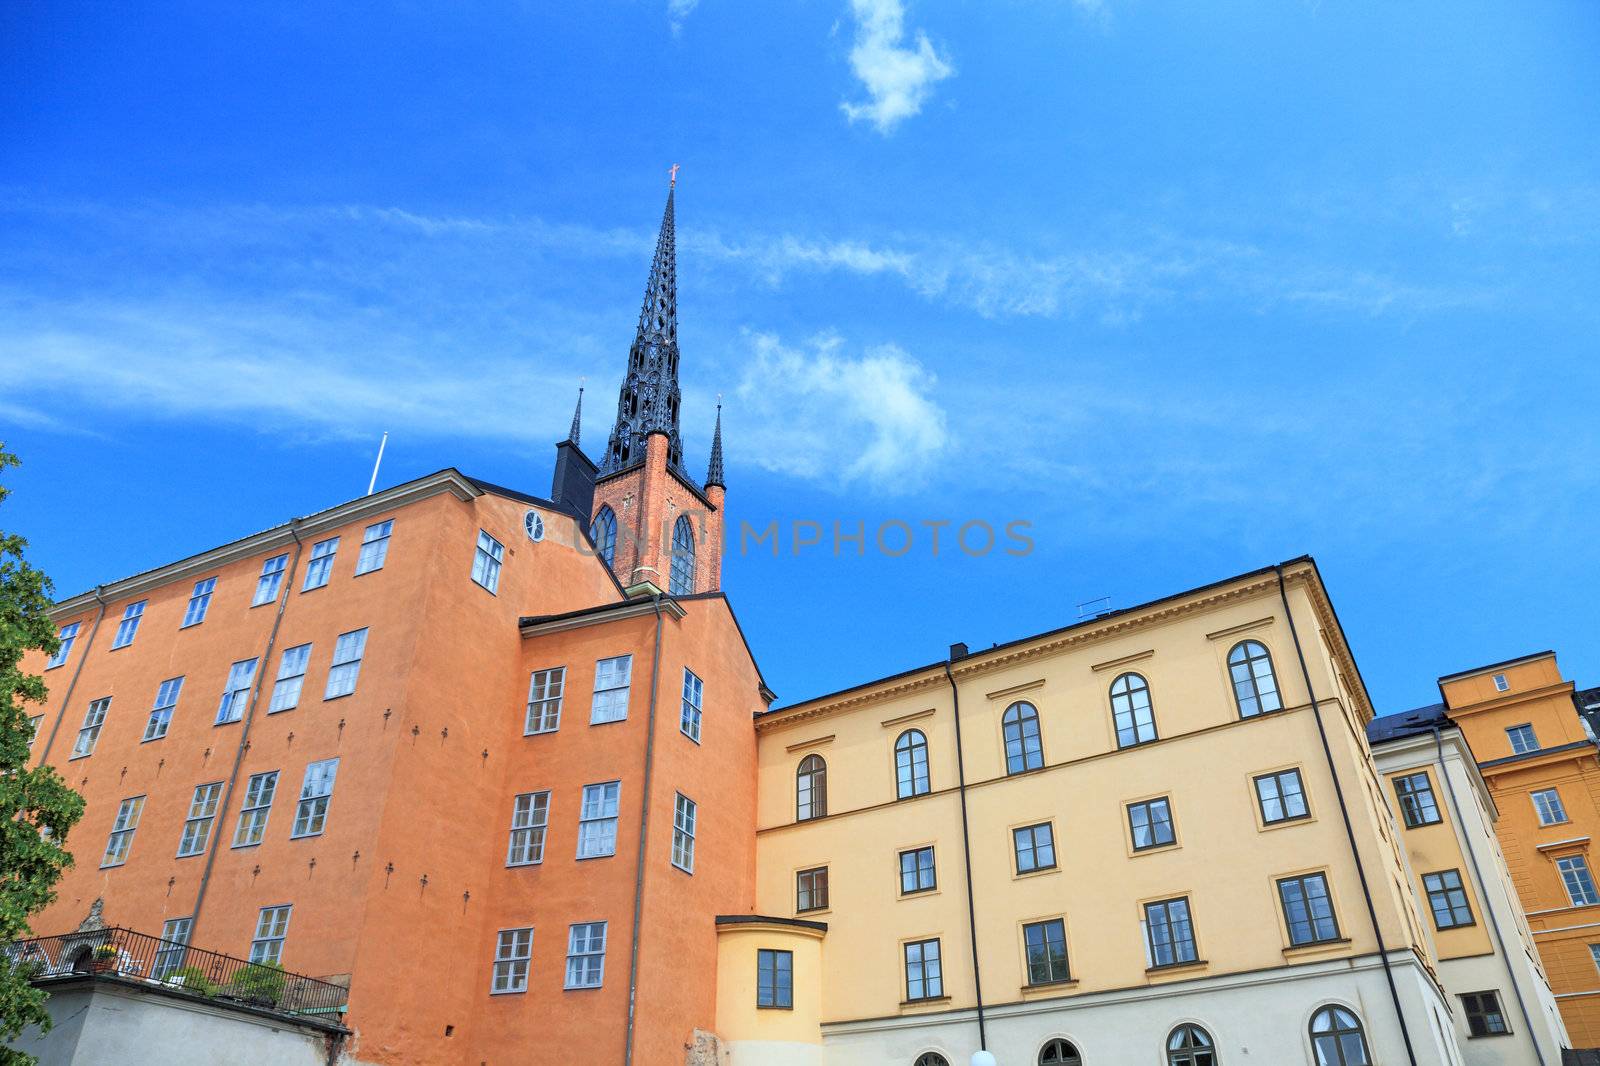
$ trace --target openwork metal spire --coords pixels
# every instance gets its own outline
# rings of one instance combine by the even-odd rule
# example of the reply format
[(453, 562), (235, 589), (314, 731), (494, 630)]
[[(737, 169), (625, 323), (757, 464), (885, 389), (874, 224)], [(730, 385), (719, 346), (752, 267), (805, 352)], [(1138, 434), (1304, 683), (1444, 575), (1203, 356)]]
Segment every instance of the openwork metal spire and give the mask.
[(575, 445), (580, 444), (582, 405), (584, 386), (580, 385), (577, 401), (569, 432), (568, 440)]
[(725, 482), (723, 454), (721, 432), (721, 412), (722, 406), (720, 401), (717, 406), (716, 422), (707, 475), (705, 482), (705, 487), (717, 486), (726, 488)]

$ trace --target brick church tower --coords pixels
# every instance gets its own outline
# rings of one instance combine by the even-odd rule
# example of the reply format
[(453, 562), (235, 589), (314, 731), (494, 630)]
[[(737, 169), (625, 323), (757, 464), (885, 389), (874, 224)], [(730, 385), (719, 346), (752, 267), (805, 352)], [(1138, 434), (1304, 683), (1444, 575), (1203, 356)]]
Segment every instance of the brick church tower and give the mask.
[(592, 534), (597, 548), (625, 588), (652, 586), (675, 596), (719, 590), (723, 531), (724, 479), (719, 407), (709, 466), (703, 487), (686, 472), (680, 435), (674, 213), (675, 177), (668, 195), (636, 333), (619, 397), (617, 414), (594, 485)]

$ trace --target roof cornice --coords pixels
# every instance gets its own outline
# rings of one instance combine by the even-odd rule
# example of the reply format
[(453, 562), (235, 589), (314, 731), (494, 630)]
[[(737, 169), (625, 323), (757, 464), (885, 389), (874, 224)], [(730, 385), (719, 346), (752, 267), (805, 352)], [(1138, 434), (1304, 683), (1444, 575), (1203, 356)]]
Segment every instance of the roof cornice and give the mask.
[(655, 614), (654, 604), (659, 601), (661, 612), (675, 619), (682, 619), (687, 613), (674, 599), (664, 597), (617, 602), (543, 618), (531, 617), (520, 620), (519, 627), (523, 637), (534, 637)]

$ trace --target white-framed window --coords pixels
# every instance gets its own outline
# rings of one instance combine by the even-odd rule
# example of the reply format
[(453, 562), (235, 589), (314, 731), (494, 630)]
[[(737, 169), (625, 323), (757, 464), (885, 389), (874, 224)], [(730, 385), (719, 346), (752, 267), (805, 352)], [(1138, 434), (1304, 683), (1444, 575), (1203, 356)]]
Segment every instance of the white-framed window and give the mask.
[(527, 990), (533, 932), (531, 927), (499, 930), (493, 968), (491, 994), (521, 993)]
[(268, 708), (268, 714), (295, 708), (299, 702), (313, 644), (308, 643), (285, 649), (280, 658), (280, 664)]
[(692, 875), (694, 868), (695, 844), (697, 813), (696, 803), (678, 792), (675, 802), (674, 829), (672, 848), (672, 864)]
[(288, 555), (284, 554), (265, 559), (252, 602), (252, 606), (259, 606), (273, 602), (277, 599), (287, 567)]
[(1557, 858), (1556, 864), (1572, 906), (1582, 906), (1600, 903), (1600, 893), (1597, 893), (1595, 883), (1586, 859), (1582, 854)]
[(61, 627), (58, 633), (59, 647), (55, 654), (48, 660), (45, 669), (51, 669), (59, 667), (67, 662), (79, 631), (81, 623), (74, 622)]
[(1598, 973), (1600, 970), (1600, 944), (1590, 944), (1589, 947), (1591, 958), (1595, 965)]
[(147, 601), (142, 600), (128, 604), (119, 623), (110, 648), (114, 650), (130, 645), (135, 638)]
[(573, 924), (569, 928), (569, 946), (566, 959), (567, 965), (565, 989), (597, 988), (603, 985), (607, 922), (598, 922)]
[(394, 520), (385, 520), (366, 527), (358, 557), (355, 572), (356, 576), (382, 569), (385, 565), (388, 547)]
[(110, 696), (91, 701), (76, 739), (71, 758), (77, 758), (87, 756), (93, 753), (112, 699)]
[(248, 698), (249, 691), (253, 683), (258, 660), (254, 658), (233, 663), (220, 702), (215, 724), (220, 725), (239, 721), (243, 715)]
[(510, 834), (506, 865), (511, 866), (538, 864), (542, 862), (548, 823), (550, 792), (546, 790), (516, 795), (514, 802), (513, 819)]
[(217, 577), (210, 577), (196, 582), (194, 586), (184, 614), (180, 628), (186, 628), (204, 622), (217, 582)]
[(626, 720), (628, 712), (628, 704), (631, 679), (631, 654), (597, 661), (591, 710), (591, 725)]
[(340, 540), (337, 536), (313, 544), (312, 552), (308, 561), (302, 586), (302, 591), (307, 591), (327, 585), (331, 577), (332, 568)]
[(1531, 796), (1541, 826), (1549, 826), (1567, 822), (1568, 818), (1557, 789), (1552, 788), (1532, 792)]
[(180, 697), (184, 676), (165, 680), (161, 683), (142, 738), (143, 743), (163, 738), (167, 735), (173, 713)]
[(564, 688), (565, 666), (532, 671), (525, 721), (525, 735), (553, 732), (559, 728)]
[(472, 580), (491, 592), (497, 594), (498, 584), (504, 553), (504, 546), (485, 531), (480, 530), (477, 540), (472, 571)]
[(183, 966), (192, 927), (192, 917), (171, 918), (164, 922), (161, 934), (162, 944), (155, 953), (150, 976), (152, 980), (162, 981)]
[(250, 963), (274, 963), (281, 964), (282, 950), (293, 905), (280, 905), (260, 908), (256, 931), (250, 947), (249, 958)]
[(620, 780), (583, 786), (577, 853), (579, 859), (614, 855), (615, 851), (620, 793)]
[(368, 632), (367, 627), (342, 634), (337, 638), (323, 699), (327, 700), (353, 694), (356, 688)]
[(324, 829), (339, 762), (338, 757), (309, 764), (306, 768), (291, 837), (296, 838), (320, 835)]
[(104, 868), (122, 865), (126, 861), (145, 803), (146, 796), (140, 795), (122, 800), (100, 865)]
[(686, 667), (684, 673), (680, 725), (680, 731), (698, 744), (701, 737), (702, 715), (703, 680)]
[(258, 845), (262, 842), (275, 795), (279, 770), (254, 774), (249, 778), (232, 844), (234, 848)]
[(45, 716), (41, 714), (28, 717), (29, 726), (28, 749), (31, 752)]
[(1540, 746), (1532, 725), (1525, 723), (1505, 729), (1514, 755), (1538, 750)]
[(1497, 673), (1492, 676), (1493, 682), (1497, 692), (1504, 692), (1509, 690), (1510, 686), (1505, 674), (1501, 673)]
[(177, 854), (179, 858), (202, 854), (208, 845), (222, 791), (223, 782), (215, 782), (196, 786), (194, 791)]

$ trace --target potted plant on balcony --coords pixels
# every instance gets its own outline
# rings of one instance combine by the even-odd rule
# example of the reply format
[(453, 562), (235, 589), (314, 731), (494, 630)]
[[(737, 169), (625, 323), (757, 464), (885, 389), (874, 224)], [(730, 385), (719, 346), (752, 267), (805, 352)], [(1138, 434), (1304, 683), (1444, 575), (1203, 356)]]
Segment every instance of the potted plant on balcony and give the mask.
[(106, 942), (98, 945), (93, 949), (90, 969), (93, 974), (100, 974), (113, 973), (117, 971), (119, 962), (119, 949), (114, 943)]
[(231, 997), (254, 1006), (275, 1007), (283, 992), (285, 977), (280, 965), (273, 962), (251, 963), (235, 976), (226, 993)]
[(211, 997), (217, 994), (217, 988), (199, 966), (187, 965), (174, 970), (166, 979), (167, 983), (174, 985), (200, 996)]

